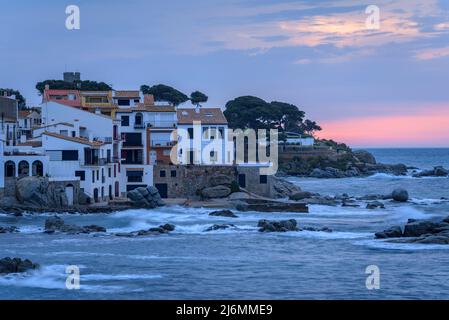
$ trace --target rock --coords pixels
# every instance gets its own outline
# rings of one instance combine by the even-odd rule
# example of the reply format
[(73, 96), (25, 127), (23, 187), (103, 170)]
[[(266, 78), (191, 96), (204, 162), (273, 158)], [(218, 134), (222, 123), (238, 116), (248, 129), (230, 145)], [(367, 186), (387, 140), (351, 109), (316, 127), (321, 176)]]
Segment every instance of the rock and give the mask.
[(377, 164), (377, 162), (375, 158), (370, 152), (363, 150), (355, 150), (357, 151), (353, 151), (354, 156), (361, 162), (366, 163), (373, 164)]
[(383, 231), (384, 232), (379, 232), (375, 234), (376, 238), (382, 239), (385, 238), (397, 238), (402, 237), (402, 232), (401, 227), (397, 226), (393, 226), (395, 227), (392, 227)]
[(229, 199), (231, 200), (248, 199), (250, 198), (250, 195), (244, 192), (236, 192), (229, 195)]
[(301, 191), (301, 188), (294, 184), (284, 179), (275, 176), (271, 176), (270, 179), (270, 194), (272, 198), (285, 198), (289, 197), (293, 194)]
[(209, 182), (209, 186), (212, 187), (218, 186), (221, 185), (230, 186), (233, 180), (233, 177), (226, 175), (220, 174), (218, 174), (211, 177), (210, 176)]
[(175, 230), (175, 226), (171, 224), (165, 224), (155, 228), (151, 228), (147, 230), (140, 230), (127, 233), (116, 233), (113, 235), (120, 237), (132, 237), (147, 236), (165, 234)]
[(29, 270), (33, 270), (39, 268), (39, 265), (34, 263), (27, 259), (23, 260), (19, 258), (15, 258), (5, 257), (7, 258), (0, 259), (0, 274), (18, 273), (22, 273), (27, 271)]
[(0, 227), (0, 234), (5, 233), (18, 233), (19, 231), (19, 229), (18, 228), (14, 226), (9, 226), (11, 227)]
[(290, 201), (291, 200), (298, 201), (308, 198), (312, 197), (312, 193), (305, 191), (299, 191), (301, 192), (296, 192), (289, 196)]
[(225, 186), (220, 185), (218, 186), (205, 188), (201, 191), (201, 195), (205, 198), (209, 199), (218, 198), (224, 198), (230, 195), (231, 194), (231, 190), (230, 188)]
[(248, 211), (271, 212), (297, 212), (306, 213), (308, 212), (308, 208), (307, 204), (300, 202), (286, 202), (274, 201), (262, 199), (248, 199), (244, 201), (247, 203), (240, 203), (236, 205), (236, 209), (240, 211)]
[(436, 229), (446, 226), (448, 224), (436, 223), (429, 221), (413, 221), (412, 219), (412, 222), (407, 223), (404, 228), (404, 231), (403, 236), (406, 237), (418, 237), (427, 234), (432, 234), (437, 233), (440, 231)]
[(80, 227), (80, 226), (64, 224), (66, 223), (59, 217), (55, 216), (50, 218), (46, 219), (44, 228), (44, 232), (48, 234), (53, 234), (51, 233), (59, 232), (71, 234), (80, 234), (85, 233), (83, 234), (96, 233), (103, 233), (107, 230), (103, 227), (95, 225), (91, 225)]
[(444, 168), (441, 166), (436, 166), (438, 167), (434, 167), (433, 170), (425, 170), (421, 172), (414, 174), (413, 177), (445, 177), (449, 175), (449, 170)]
[(265, 220), (261, 220), (258, 222), (259, 232), (280, 232), (295, 231), (299, 231), (299, 228), (297, 228), (297, 221), (293, 219), (289, 220), (273, 221)]
[(63, 208), (67, 207), (68, 201), (64, 188), (60, 187), (56, 187), (52, 184), (50, 184), (48, 178), (44, 177), (37, 177), (33, 176), (31, 177), (25, 177), (18, 180), (16, 184), (16, 190), (15, 188), (16, 197), (20, 204), (33, 207), (46, 208)]
[(329, 233), (333, 232), (333, 230), (327, 227), (318, 228), (308, 227), (304, 227), (299, 231), (305, 231), (322, 232), (329, 232)]
[(380, 208), (385, 209), (385, 208), (384, 204), (378, 201), (373, 201), (375, 202), (371, 202), (367, 204), (366, 208), (369, 209), (375, 209)]
[(231, 224), (214, 224), (214, 225), (206, 229), (204, 232), (208, 232), (212, 231), (221, 230), (227, 229), (233, 227), (231, 228), (235, 228), (235, 225)]
[(161, 198), (161, 197), (157, 189), (153, 186), (148, 186), (146, 187), (140, 187), (128, 192), (127, 195), (131, 202), (132, 206), (140, 208), (154, 208), (165, 205)]
[(407, 202), (409, 198), (409, 196), (408, 191), (404, 189), (398, 188), (399, 189), (395, 189), (392, 193), (392, 197), (394, 201), (401, 202)]
[(227, 217), (235, 218), (239, 217), (232, 212), (233, 211), (227, 210), (218, 210), (220, 211), (216, 211), (209, 213), (209, 216), (218, 216)]

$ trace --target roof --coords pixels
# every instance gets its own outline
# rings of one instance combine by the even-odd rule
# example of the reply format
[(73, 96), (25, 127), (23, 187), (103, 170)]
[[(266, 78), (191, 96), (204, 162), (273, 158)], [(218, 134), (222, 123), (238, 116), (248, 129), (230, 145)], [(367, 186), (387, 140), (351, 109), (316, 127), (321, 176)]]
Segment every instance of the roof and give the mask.
[(37, 147), (41, 147), (42, 145), (42, 141), (35, 141), (29, 140), (31, 141), (27, 141), (23, 143), (19, 143), (18, 146), (26, 146)]
[(76, 137), (72, 137), (59, 134), (55, 133), (47, 132), (47, 131), (42, 134), (44, 135), (50, 136), (52, 137), (69, 141), (82, 144), (89, 145), (93, 147), (98, 147), (103, 145), (106, 143), (99, 141), (90, 141), (84, 138)]
[(25, 118), (29, 116), (33, 111), (31, 110), (21, 110), (18, 112), (19, 118)]
[(202, 124), (220, 124), (227, 125), (228, 123), (221, 109), (219, 108), (200, 108), (197, 114), (196, 109), (192, 108), (185, 108), (183, 109), (178, 109), (177, 114), (178, 124), (193, 124), (193, 121), (201, 121)]
[(127, 90), (129, 91), (123, 90), (116, 90), (115, 93), (114, 98), (140, 98), (140, 91), (136, 90)]
[[(81, 102), (79, 90), (54, 89), (47, 89), (49, 90), (44, 90), (44, 100), (47, 101), (53, 101), (62, 104), (70, 106), (79, 107), (81, 106)], [(65, 96), (70, 94), (74, 94), (75, 95), (75, 99), (74, 100), (64, 99), (55, 99), (50, 97), (53, 96)]]
[(57, 122), (59, 123), (54, 123), (47, 125), (34, 128), (33, 127), (33, 131), (36, 130), (43, 129), (51, 127), (55, 127), (59, 125), (69, 126), (70, 127), (74, 127), (74, 125), (70, 123), (64, 122)]

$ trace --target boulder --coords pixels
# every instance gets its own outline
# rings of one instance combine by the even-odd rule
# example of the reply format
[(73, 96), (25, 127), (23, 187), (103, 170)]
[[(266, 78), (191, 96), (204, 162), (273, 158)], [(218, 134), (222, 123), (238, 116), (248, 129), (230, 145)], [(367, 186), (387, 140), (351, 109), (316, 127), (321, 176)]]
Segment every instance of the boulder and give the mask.
[(234, 214), (231, 210), (218, 210), (220, 211), (216, 211), (209, 213), (209, 216), (219, 216), (226, 217), (237, 218), (238, 216)]
[(29, 270), (33, 270), (39, 268), (39, 265), (34, 263), (27, 259), (23, 260), (20, 258), (15, 258), (5, 257), (7, 258), (0, 259), (0, 274), (19, 273), (27, 272)]
[(387, 238), (397, 238), (402, 237), (402, 231), (400, 226), (395, 226), (381, 232), (375, 233), (375, 237), (380, 239)]
[(392, 192), (392, 197), (394, 201), (401, 202), (407, 202), (409, 198), (409, 195), (407, 190), (400, 188), (396, 189)]
[(152, 186), (145, 187), (140, 187), (128, 192), (127, 196), (131, 203), (134, 207), (143, 208), (154, 208), (159, 207), (165, 205), (161, 198), (160, 194), (156, 187)]
[(165, 224), (158, 227), (147, 229), (149, 230), (141, 230), (125, 233), (116, 233), (113, 235), (120, 237), (131, 237), (148, 236), (164, 234), (166, 234), (170, 232), (175, 230), (175, 226), (171, 224)]
[(369, 152), (365, 150), (355, 150), (357, 151), (353, 151), (354, 156), (362, 163), (377, 164), (377, 162), (374, 156)]
[(220, 185), (218, 186), (205, 188), (201, 191), (201, 195), (205, 198), (209, 199), (218, 198), (224, 198), (230, 195), (231, 194), (231, 190), (230, 188), (225, 186)]
[(368, 203), (366, 207), (368, 209), (376, 209), (378, 208), (385, 209), (385, 205), (382, 203), (378, 201), (375, 201)]
[(230, 186), (233, 180), (233, 177), (228, 175), (218, 174), (209, 178), (209, 186), (212, 187), (213, 187), (221, 185)]
[(273, 221), (265, 220), (261, 220), (258, 222), (259, 232), (280, 232), (295, 231), (299, 231), (299, 229), (297, 226), (297, 221), (293, 219), (288, 220)]
[(49, 178), (32, 176), (33, 177), (23, 177), (17, 181), (15, 189), (16, 198), (20, 204), (32, 207), (45, 208), (64, 208), (68, 206), (68, 200), (64, 188), (55, 186), (54, 184), (49, 183)]
[(425, 170), (420, 172), (413, 175), (413, 177), (445, 177), (449, 175), (449, 170), (441, 166), (436, 166), (438, 167), (435, 167), (431, 170)]
[(204, 232), (216, 231), (217, 230), (222, 230), (230, 228), (235, 228), (235, 225), (231, 224), (214, 224), (214, 225), (206, 229)]
[(44, 232), (48, 234), (59, 232), (71, 234), (80, 234), (85, 233), (83, 234), (96, 233), (103, 233), (107, 230), (103, 227), (95, 225), (82, 226), (82, 227), (74, 225), (65, 224), (65, 222), (59, 217), (55, 216), (50, 218), (46, 219), (44, 228)]
[(11, 227), (0, 227), (0, 234), (5, 233), (15, 233), (19, 232), (19, 229), (18, 228), (14, 226), (9, 226)]
[(330, 233), (334, 231), (328, 227), (315, 228), (313, 227), (304, 227), (299, 230), (301, 231), (305, 231), (322, 232), (326, 232)]
[(301, 188), (294, 184), (284, 179), (273, 176), (269, 176), (270, 186), (270, 194), (272, 198), (286, 198), (292, 195), (293, 194), (301, 191)]
[(249, 199), (250, 197), (250, 195), (244, 192), (236, 192), (229, 195), (229, 197), (230, 200), (236, 200), (245, 199)]
[(440, 232), (442, 230), (437, 230), (442, 227), (447, 226), (447, 224), (443, 223), (437, 223), (429, 221), (418, 221), (412, 220), (412, 221), (406, 224), (404, 228), (404, 231), (403, 236), (406, 237), (418, 237), (427, 234), (432, 234)]
[(289, 199), (295, 201), (299, 201), (308, 198), (312, 197), (312, 193), (305, 191), (299, 191), (294, 193), (289, 196)]

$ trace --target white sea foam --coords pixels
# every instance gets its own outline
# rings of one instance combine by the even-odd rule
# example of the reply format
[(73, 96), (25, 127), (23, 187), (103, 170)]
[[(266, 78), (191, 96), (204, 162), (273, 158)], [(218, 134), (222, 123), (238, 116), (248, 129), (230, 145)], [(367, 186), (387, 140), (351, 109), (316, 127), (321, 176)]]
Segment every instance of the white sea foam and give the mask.
[(356, 241), (352, 244), (378, 249), (397, 250), (417, 251), (415, 250), (449, 250), (449, 245), (431, 244), (404, 243), (399, 243), (389, 242), (388, 240), (378, 239), (373, 239), (371, 240), (364, 240)]
[(305, 238), (326, 239), (353, 239), (370, 238), (374, 237), (372, 233), (360, 232), (348, 232), (336, 231), (330, 232), (308, 231), (300, 231), (298, 232), (275, 233), (276, 235), (293, 237)]

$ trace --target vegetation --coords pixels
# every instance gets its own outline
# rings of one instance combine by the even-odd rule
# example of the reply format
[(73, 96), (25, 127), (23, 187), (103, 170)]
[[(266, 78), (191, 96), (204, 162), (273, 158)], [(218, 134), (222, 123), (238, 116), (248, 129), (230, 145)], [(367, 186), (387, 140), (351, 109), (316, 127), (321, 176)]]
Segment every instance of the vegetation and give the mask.
[(8, 96), (15, 95), (18, 102), (18, 106), (19, 110), (25, 109), (26, 107), (26, 100), (22, 95), (20, 92), (20, 91), (8, 88), (0, 88), (0, 96), (4, 96), (6, 91), (6, 95)]
[(72, 90), (95, 91), (108, 91), (113, 90), (111, 86), (103, 82), (100, 82), (87, 80), (71, 82), (67, 82), (62, 80), (45, 80), (36, 84), (36, 88), (41, 95), (44, 91), (46, 85), (49, 85), (50, 89), (59, 89)]
[(237, 181), (232, 181), (230, 186), (231, 192), (232, 193), (240, 192), (240, 187)]
[(297, 106), (288, 103), (276, 101), (269, 103), (260, 98), (252, 96), (243, 96), (227, 102), (224, 114), (228, 121), (230, 127), (234, 129), (238, 128), (243, 129), (249, 128), (256, 129), (278, 129), (280, 132), (280, 140), (286, 140), (286, 136), (285, 132), (293, 132), (302, 134), (306, 133), (312, 136), (315, 131), (321, 130), (321, 128), (316, 122), (309, 120), (304, 120), (305, 112), (300, 110)]
[(208, 96), (203, 93), (199, 91), (195, 91), (191, 93), (190, 98), (192, 104), (198, 106), (202, 103), (204, 103), (208, 101)]
[(151, 87), (147, 85), (141, 85), (140, 90), (145, 94), (153, 94), (155, 101), (166, 101), (175, 106), (176, 106), (189, 100), (189, 97), (180, 91), (172, 87), (163, 84), (159, 84)]

